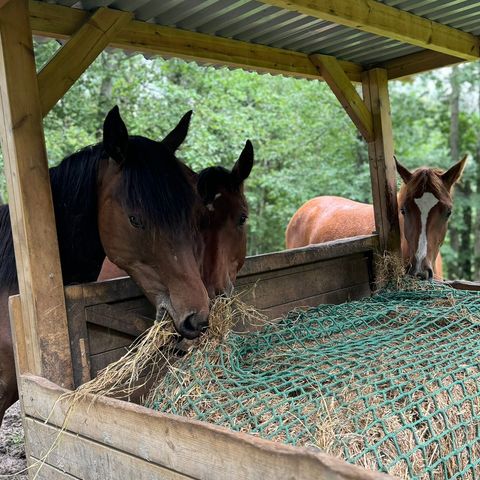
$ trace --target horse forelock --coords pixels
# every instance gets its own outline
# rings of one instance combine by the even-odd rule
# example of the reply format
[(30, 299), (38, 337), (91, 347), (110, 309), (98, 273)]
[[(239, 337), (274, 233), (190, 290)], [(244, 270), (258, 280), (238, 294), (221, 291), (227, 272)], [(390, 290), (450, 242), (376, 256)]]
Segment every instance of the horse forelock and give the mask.
[(413, 172), (411, 180), (407, 184), (403, 184), (399, 193), (399, 196), (404, 199), (410, 199), (412, 200), (420, 198), (426, 193), (432, 193), (440, 202), (449, 203), (451, 202), (451, 197), (441, 178), (442, 170), (433, 168), (422, 167)]
[(122, 190), (118, 193), (126, 210), (142, 216), (142, 220), (153, 229), (159, 228), (168, 229), (173, 233), (189, 231), (194, 227), (194, 206), (196, 197), (193, 182), (193, 178), (188, 168), (166, 147), (160, 143), (140, 136), (132, 136), (129, 140), (128, 157), (122, 168), (122, 177), (121, 186)]

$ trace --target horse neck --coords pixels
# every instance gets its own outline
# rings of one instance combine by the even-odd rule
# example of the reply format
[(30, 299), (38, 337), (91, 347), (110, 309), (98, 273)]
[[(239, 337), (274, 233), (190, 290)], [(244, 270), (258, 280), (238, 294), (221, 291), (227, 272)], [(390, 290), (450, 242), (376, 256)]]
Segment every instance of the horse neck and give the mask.
[(98, 277), (105, 254), (100, 239), (97, 218), (97, 192), (102, 150), (101, 146), (97, 145), (83, 150), (67, 158), (58, 166), (50, 170), (50, 175), (59, 247), (63, 278), (65, 284), (78, 283), (93, 281)]

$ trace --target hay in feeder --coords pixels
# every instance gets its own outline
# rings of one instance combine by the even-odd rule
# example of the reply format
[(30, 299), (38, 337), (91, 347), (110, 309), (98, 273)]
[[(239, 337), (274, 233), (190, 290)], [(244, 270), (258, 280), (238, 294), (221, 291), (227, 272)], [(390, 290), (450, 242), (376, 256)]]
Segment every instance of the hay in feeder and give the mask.
[(213, 423), (283, 443), (316, 447), (360, 466), (385, 472), (404, 478), (432, 479), (443, 478), (477, 478), (480, 462), (480, 295), (429, 283), (403, 280), (406, 291), (383, 291), (369, 299), (340, 305), (324, 305), (302, 312), (293, 312), (276, 325), (266, 325), (263, 331), (244, 335), (231, 334), (218, 343), (201, 346), (179, 361), (161, 381), (147, 404), (159, 410)]

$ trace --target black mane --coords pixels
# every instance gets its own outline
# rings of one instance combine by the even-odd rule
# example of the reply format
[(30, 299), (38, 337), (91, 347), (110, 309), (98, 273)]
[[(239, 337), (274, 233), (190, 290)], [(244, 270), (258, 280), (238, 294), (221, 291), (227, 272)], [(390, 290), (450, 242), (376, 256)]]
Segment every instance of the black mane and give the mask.
[[(97, 223), (97, 180), (100, 161), (107, 158), (101, 143), (83, 149), (66, 158), (56, 167), (50, 169), (50, 177), (55, 213), (63, 278), (65, 284), (93, 281), (98, 277), (105, 255), (100, 240)], [(142, 137), (130, 137), (128, 159), (122, 167), (122, 199), (126, 209), (141, 215), (149, 226), (169, 228), (172, 233), (184, 230), (192, 224), (191, 220), (195, 195), (180, 162), (176, 158), (165, 146)], [(7, 286), (14, 291), (18, 287), (8, 204), (0, 207), (0, 286)]]
[(123, 201), (125, 210), (142, 215), (144, 223), (151, 228), (159, 227), (166, 228), (174, 233), (180, 233), (192, 228), (192, 215), (195, 198), (195, 192), (188, 180), (185, 168), (170, 150), (161, 143), (139, 136), (129, 136), (128, 158), (123, 166)]

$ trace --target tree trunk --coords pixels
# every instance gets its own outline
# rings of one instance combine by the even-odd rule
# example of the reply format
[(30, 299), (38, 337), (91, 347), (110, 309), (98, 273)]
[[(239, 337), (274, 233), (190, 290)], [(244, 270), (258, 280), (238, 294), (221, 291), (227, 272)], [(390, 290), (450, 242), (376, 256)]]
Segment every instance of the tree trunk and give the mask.
[[(453, 66), (451, 71), (450, 80), (451, 91), (450, 98), (450, 136), (449, 134), (450, 152), (452, 161), (458, 161), (459, 155), (459, 108), (460, 92), (459, 71), (457, 66)], [(449, 224), (450, 242), (451, 246), (454, 252), (460, 252), (460, 235), (453, 221)], [(454, 278), (460, 278), (461, 276), (460, 259), (457, 257), (448, 267), (448, 276)], [(462, 213), (459, 208), (455, 214), (461, 217)]]
[[(473, 232), (474, 244), (473, 277), (475, 281), (480, 281), (480, 206), (477, 199), (475, 207), (476, 208), (475, 223)], [(475, 156), (474, 160), (476, 165), (475, 174), (476, 195), (478, 199), (480, 195), (480, 129), (477, 133), (477, 142)], [(477, 96), (478, 100), (478, 112), (480, 116), (480, 82), (477, 82), (478, 88)], [(480, 76), (480, 64), (477, 63), (477, 71)]]

